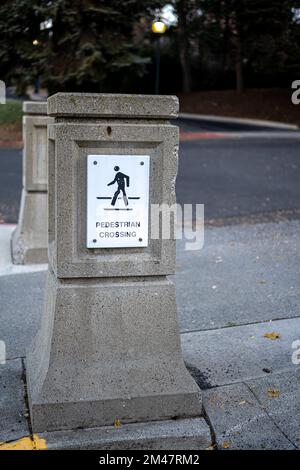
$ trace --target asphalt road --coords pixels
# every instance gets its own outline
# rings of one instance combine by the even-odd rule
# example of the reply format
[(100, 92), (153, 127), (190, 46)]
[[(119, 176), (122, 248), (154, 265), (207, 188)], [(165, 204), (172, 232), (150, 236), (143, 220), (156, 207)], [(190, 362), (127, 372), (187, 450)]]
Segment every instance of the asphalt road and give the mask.
[[(179, 171), (177, 181), (177, 198), (179, 203), (200, 203), (205, 204), (205, 218), (217, 220), (225, 224), (230, 218), (256, 216), (260, 214), (270, 214), (271, 219), (277, 211), (287, 211), (288, 216), (296, 216), (300, 211), (300, 139), (290, 138), (277, 138), (275, 132), (272, 137), (267, 138), (261, 137), (256, 138), (248, 137), (238, 138), (234, 137), (209, 139), (203, 139), (181, 142), (180, 148)], [(5, 149), (0, 149), (0, 222), (11, 223), (17, 222), (20, 201), (22, 180), (22, 154), (21, 150)], [(197, 123), (193, 121), (180, 121), (181, 129), (185, 132), (198, 132), (204, 129)], [(227, 129), (220, 126), (214, 129), (225, 133)]]
[(205, 203), (205, 219), (213, 219), (246, 216), (252, 214), (268, 213), (280, 210), (294, 210), (300, 208), (300, 140), (269, 138), (245, 138), (241, 139), (230, 138), (226, 139), (208, 139), (181, 143), (180, 149), (179, 170), (177, 182), (177, 198), (179, 203)]
[(22, 182), (22, 150), (6, 149), (0, 149), (0, 223), (16, 223), (17, 221), (20, 202)]

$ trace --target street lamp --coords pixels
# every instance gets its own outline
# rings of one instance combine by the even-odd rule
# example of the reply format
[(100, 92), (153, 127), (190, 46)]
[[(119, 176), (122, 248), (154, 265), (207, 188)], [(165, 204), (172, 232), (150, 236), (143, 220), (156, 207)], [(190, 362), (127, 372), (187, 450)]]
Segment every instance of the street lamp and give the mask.
[(167, 28), (166, 24), (160, 19), (156, 19), (152, 24), (152, 33), (157, 34), (156, 45), (156, 64), (155, 85), (155, 94), (159, 94), (160, 72), (160, 43), (161, 35), (164, 34)]
[(157, 34), (161, 34), (165, 33), (166, 29), (166, 24), (162, 21), (159, 19), (157, 20), (155, 20), (152, 24), (152, 32)]

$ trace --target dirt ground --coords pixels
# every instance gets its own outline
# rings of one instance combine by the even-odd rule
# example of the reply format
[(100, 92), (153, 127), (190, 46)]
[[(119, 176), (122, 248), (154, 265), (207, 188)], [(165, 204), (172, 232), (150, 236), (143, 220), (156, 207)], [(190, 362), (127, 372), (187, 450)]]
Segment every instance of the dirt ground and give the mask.
[[(294, 105), (291, 101), (292, 90), (274, 89), (250, 89), (241, 94), (237, 94), (235, 90), (202, 91), (185, 94), (179, 94), (181, 112), (205, 114), (210, 115), (259, 119), (295, 124), (300, 127), (300, 105)], [(14, 124), (0, 126), (0, 147), (22, 147), (22, 126), (21, 121)]]
[(292, 90), (276, 89), (250, 89), (241, 94), (237, 94), (236, 90), (204, 91), (178, 95), (180, 100), (180, 111), (184, 112), (223, 116), (259, 119), (295, 124), (300, 127), (300, 105), (294, 105), (291, 101)]
[(0, 126), (0, 147), (5, 148), (20, 148), (22, 145), (22, 136), (21, 125), (17, 125), (8, 127), (4, 126)]

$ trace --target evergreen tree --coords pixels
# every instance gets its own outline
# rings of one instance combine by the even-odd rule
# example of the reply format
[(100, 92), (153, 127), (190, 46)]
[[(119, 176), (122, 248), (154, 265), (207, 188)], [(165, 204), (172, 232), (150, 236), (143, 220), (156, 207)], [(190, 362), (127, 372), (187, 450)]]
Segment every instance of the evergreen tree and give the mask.
[(224, 67), (234, 67), (236, 75), (236, 88), (239, 93), (244, 90), (244, 66), (256, 73), (262, 73), (274, 74), (285, 69), (289, 51), (293, 49), (293, 35), (291, 31), (293, 20), (293, 13), (292, 9), (295, 5), (294, 1), (286, 0), (199, 0), (199, 7), (202, 13), (199, 23), (199, 39), (204, 46), (214, 48), (212, 41), (217, 45), (218, 53), (223, 56), (222, 61)]
[(19, 91), (23, 91), (26, 84), (32, 82), (38, 74), (37, 51), (33, 44), (40, 32), (40, 23), (42, 19), (38, 12), (37, 7), (41, 5), (42, 1), (36, 0), (32, 1), (28, 0), (2, 0), (0, 7), (0, 75), (1, 79), (18, 85)]
[[(13, 77), (19, 81), (26, 82), (28, 78), (32, 80), (37, 74), (41, 75), (50, 92), (61, 90), (99, 91), (113, 89), (122, 90), (129, 76), (135, 80), (145, 72), (145, 65), (151, 58), (144, 57), (142, 45), (134, 43), (134, 30), (140, 20), (148, 17), (148, 27), (150, 32), (154, 9), (165, 3), (160, 0), (95, 0), (50, 0), (46, 2), (41, 0), (8, 0), (0, 7), (0, 36), (3, 47), (1, 72), (2, 76)], [(40, 24), (51, 20), (51, 29), (41, 29)], [(36, 46), (31, 42), (35, 40)]]

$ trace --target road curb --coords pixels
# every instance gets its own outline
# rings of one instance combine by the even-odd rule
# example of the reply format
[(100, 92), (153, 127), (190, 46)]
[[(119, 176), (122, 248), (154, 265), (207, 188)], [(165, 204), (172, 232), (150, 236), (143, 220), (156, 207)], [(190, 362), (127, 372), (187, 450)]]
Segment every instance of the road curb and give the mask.
[(0, 224), (0, 278), (3, 276), (32, 273), (36, 272), (45, 271), (48, 265), (46, 263), (42, 264), (18, 265), (12, 264), (11, 255), (10, 243), (12, 232), (15, 230), (16, 226), (15, 224)]
[(201, 114), (185, 113), (179, 113), (179, 118), (184, 119), (196, 120), (203, 121), (238, 124), (245, 125), (251, 125), (289, 130), (299, 130), (299, 128), (296, 124), (284, 123), (273, 121), (256, 119), (244, 118), (237, 118), (224, 116), (210, 115)]
[(212, 132), (184, 132), (180, 133), (180, 142), (186, 142), (197, 141), (205, 139), (224, 139), (228, 140), (233, 139), (277, 139), (300, 140), (300, 132), (292, 132), (281, 130), (283, 131), (277, 131), (251, 131), (229, 132), (224, 133)]

